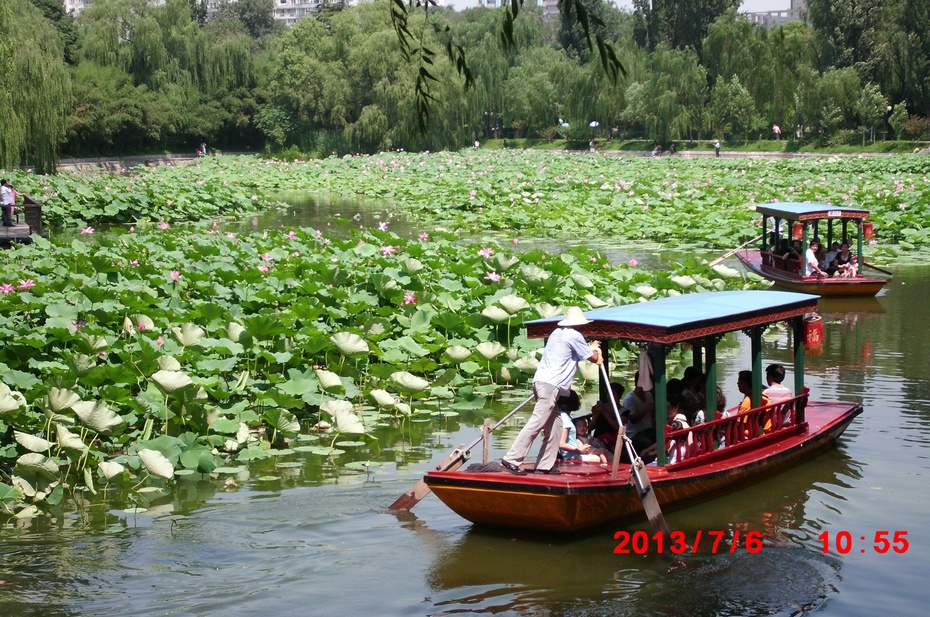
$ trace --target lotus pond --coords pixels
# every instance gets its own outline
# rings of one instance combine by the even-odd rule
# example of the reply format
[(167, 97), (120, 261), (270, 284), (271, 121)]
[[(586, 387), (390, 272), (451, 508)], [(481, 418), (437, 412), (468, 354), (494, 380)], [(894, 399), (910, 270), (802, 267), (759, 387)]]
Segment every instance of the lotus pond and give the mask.
[[(75, 229), (68, 242), (44, 241), (7, 251), (0, 273), (0, 329), (6, 341), (0, 353), (0, 458), (3, 462), (0, 502), (8, 516), (28, 517), (105, 498), (138, 511), (169, 494), (178, 477), (236, 474), (251, 463), (277, 475), (307, 456), (361, 470), (398, 462), (394, 453), (382, 457), (383, 443), (417, 440), (418, 424), (453, 421), (460, 414), (479, 414), (488, 402), (522, 387), (535, 369), (542, 343), (524, 338), (521, 322), (563, 313), (570, 304), (593, 308), (683, 292), (760, 286), (762, 282), (694, 255), (654, 271), (640, 267), (637, 259), (612, 261), (596, 238), (610, 237), (614, 246), (633, 241), (674, 242), (676, 248), (729, 247), (755, 234), (752, 203), (772, 199), (842, 201), (874, 210), (882, 243), (870, 248), (874, 259), (923, 246), (929, 169), (924, 157), (782, 161), (697, 161), (481, 150), (458, 153), (418, 154), (396, 153), (297, 163), (221, 157), (118, 176), (12, 174), (16, 188), (44, 200), (50, 221)], [(349, 218), (339, 234), (327, 227), (279, 229), (250, 233), (225, 231), (229, 219), (285, 207), (277, 197), (284, 190), (357, 197), (382, 203), (383, 218), (365, 224)], [(574, 247), (559, 252), (537, 246), (539, 237), (554, 238)], [(420, 233), (397, 235), (392, 220), (401, 216)], [(630, 350), (613, 349), (611, 361), (624, 366)]]

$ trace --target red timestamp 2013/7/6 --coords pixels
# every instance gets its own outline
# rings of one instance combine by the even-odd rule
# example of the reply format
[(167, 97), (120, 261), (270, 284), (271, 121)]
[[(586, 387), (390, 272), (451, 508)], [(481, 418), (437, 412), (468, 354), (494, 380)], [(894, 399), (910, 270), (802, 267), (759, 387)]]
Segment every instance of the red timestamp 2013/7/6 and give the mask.
[(696, 530), (689, 544), (687, 535), (681, 531), (672, 531), (667, 538), (661, 531), (651, 535), (644, 531), (627, 532), (618, 530), (613, 536), (618, 542), (614, 549), (614, 554), (633, 554), (642, 555), (652, 552), (659, 554), (670, 554), (697, 553), (703, 547), (704, 551), (709, 551), (713, 554), (720, 552), (734, 553), (741, 545), (749, 552), (754, 554), (760, 552), (763, 547), (761, 532), (747, 532), (743, 534), (737, 529), (730, 534), (724, 531), (712, 531)]
[(875, 531), (873, 535), (856, 535), (844, 530), (832, 534), (827, 530), (816, 537), (823, 543), (823, 553), (828, 554), (832, 552), (845, 555), (851, 552), (857, 552), (861, 553), (872, 552), (884, 554), (890, 551), (900, 554), (906, 553), (910, 547), (907, 538), (907, 531)]

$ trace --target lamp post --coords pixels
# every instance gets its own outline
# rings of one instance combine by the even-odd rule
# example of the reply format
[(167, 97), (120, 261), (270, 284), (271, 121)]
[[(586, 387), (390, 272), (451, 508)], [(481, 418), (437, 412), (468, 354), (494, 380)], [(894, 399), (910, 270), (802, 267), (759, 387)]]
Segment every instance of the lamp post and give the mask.
[(887, 134), (891, 128), (890, 125), (890, 116), (893, 109), (892, 105), (887, 105), (886, 108), (886, 119), (885, 117), (886, 127), (884, 133), (884, 141), (887, 141)]

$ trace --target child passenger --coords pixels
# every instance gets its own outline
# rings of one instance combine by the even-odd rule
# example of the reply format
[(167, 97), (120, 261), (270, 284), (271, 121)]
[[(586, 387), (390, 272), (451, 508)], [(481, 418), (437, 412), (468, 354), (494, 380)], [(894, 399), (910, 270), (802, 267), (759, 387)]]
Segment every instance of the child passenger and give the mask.
[(585, 419), (572, 420), (570, 413), (580, 408), (580, 400), (576, 392), (571, 391), (569, 395), (560, 397), (557, 404), (560, 412), (560, 418), (562, 430), (559, 448), (563, 460), (598, 463), (606, 463), (607, 459), (602, 450), (597, 450), (589, 443), (578, 439), (578, 426), (583, 425), (583, 434), (586, 438), (589, 431)]

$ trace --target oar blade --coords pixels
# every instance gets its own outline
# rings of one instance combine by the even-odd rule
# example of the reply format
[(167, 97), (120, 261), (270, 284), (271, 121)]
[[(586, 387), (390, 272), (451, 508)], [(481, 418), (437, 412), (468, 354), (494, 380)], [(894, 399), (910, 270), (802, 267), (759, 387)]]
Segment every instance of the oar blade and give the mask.
[[(408, 511), (417, 504), (432, 491), (424, 481), (421, 479), (389, 506), (389, 510)], [(468, 458), (468, 452), (463, 450), (463, 446), (459, 446), (436, 466), (435, 471), (454, 471), (461, 467)]]
[(664, 535), (666, 539), (670, 539), (670, 531), (659, 504), (647, 473), (643, 469), (640, 473), (640, 477), (643, 487), (643, 491), (641, 495), (641, 500), (648, 519), (651, 526), (655, 531), (660, 532)]

